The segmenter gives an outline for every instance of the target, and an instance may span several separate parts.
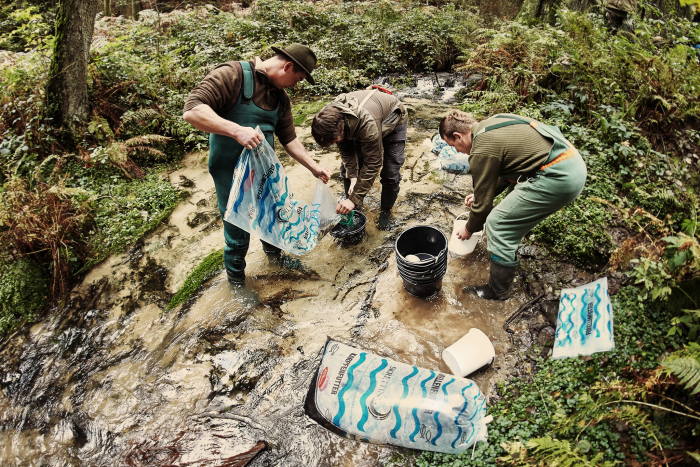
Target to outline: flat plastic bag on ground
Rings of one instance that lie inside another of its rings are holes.
[[[330,339],[326,343],[321,362],[308,390],[304,407],[307,415],[332,432],[347,438],[377,444],[387,444],[415,449],[457,454],[465,451],[477,442],[487,440],[487,424],[492,418],[486,415],[485,397],[473,381],[401,363],[362,351]]]
[[[555,339],[552,358],[557,359],[582,355],[590,355],[596,352],[608,351],[614,349],[613,324],[613,314],[609,296],[607,278],[603,278],[577,288],[562,289],[562,295],[560,300]]]
[[[318,242],[339,221],[339,216],[335,212],[337,201],[328,187],[318,179],[311,204],[295,200],[285,170],[268,141],[264,140],[262,144],[251,150],[244,149],[236,166],[224,219],[267,242],[274,245],[291,254],[302,255],[314,249]],[[257,131],[262,134],[258,126]]]
[[[437,134],[433,136],[432,141],[432,145],[431,150],[435,155],[439,154],[444,147],[448,147],[448,143],[444,141],[439,134]]]
[[[469,155],[459,152],[453,146],[444,146],[441,150],[438,156],[438,160],[443,170],[456,173],[465,174],[469,173]]]

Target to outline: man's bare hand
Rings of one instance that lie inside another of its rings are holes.
[[[350,179],[350,186],[348,191],[348,195],[352,195],[354,191],[354,188],[357,182],[357,178],[356,177]]]
[[[472,234],[466,230],[466,225],[465,227],[457,232],[457,237],[461,240],[468,240],[471,238]]]
[[[347,214],[354,210],[355,204],[351,201],[349,199],[345,199],[339,203],[336,209],[336,213],[341,214]]]
[[[233,137],[236,141],[247,149],[251,149],[256,147],[264,141],[264,136],[258,133],[254,128],[240,126],[234,130]]]
[[[331,169],[327,167],[317,164],[312,172],[316,178],[320,178],[323,183],[327,184],[330,178],[331,174]]]
[[[467,207],[471,207],[474,201],[474,194],[470,194],[468,195],[467,195],[464,202]]]

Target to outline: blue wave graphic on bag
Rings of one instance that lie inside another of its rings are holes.
[[[589,355],[596,352],[607,351],[614,349],[613,322],[612,308],[608,291],[607,277],[590,283],[577,288],[563,289],[560,301],[556,332],[552,358],[574,357],[580,355]]]
[[[431,151],[438,155],[438,161],[442,169],[443,170],[463,174],[469,173],[469,155],[459,152],[453,147],[448,145],[447,142],[438,135],[435,135],[432,140],[432,144]]]
[[[268,141],[264,140],[262,144],[252,150],[244,149],[235,169],[224,220],[292,254],[302,255],[314,249],[320,239],[337,224],[339,217],[335,212],[337,201],[328,187],[318,179],[311,204],[295,200],[285,170]],[[258,126],[257,131],[262,134]]]
[[[479,441],[487,441],[487,424],[491,418],[486,416],[485,397],[472,381],[398,362],[362,351],[330,339],[326,344],[322,360],[309,389],[305,404],[306,413],[323,426],[341,436],[361,441],[455,454],[463,452]]]

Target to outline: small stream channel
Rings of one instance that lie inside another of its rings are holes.
[[[346,247],[327,237],[303,259],[305,268],[298,272],[269,265],[258,241],[253,239],[248,256],[246,287],[233,289],[222,274],[208,282],[191,300],[167,314],[162,311],[189,274],[206,255],[223,246],[222,226],[215,209],[214,185],[207,171],[206,153],[188,154],[178,170],[162,175],[191,193],[164,224],[127,253],[108,260],[90,272],[74,290],[66,307],[52,311],[44,320],[19,333],[1,349],[0,465],[34,466],[155,466],[160,465],[223,466],[264,440],[269,447],[249,465],[258,466],[380,466],[398,451],[412,463],[413,451],[359,443],[334,436],[306,417],[301,406],[327,336],[409,364],[449,373],[440,352],[475,326],[488,334],[498,354],[494,365],[472,376],[487,397],[495,397],[495,384],[512,373],[519,359],[501,325],[526,300],[520,282],[510,301],[487,302],[463,294],[463,285],[487,281],[488,263],[483,242],[470,258],[450,259],[442,291],[431,299],[416,299],[404,291],[395,265],[393,243],[400,232],[413,225],[429,224],[450,234],[454,217],[463,211],[462,199],[471,189],[470,176],[437,173],[430,167],[435,158],[422,144],[450,106],[443,101],[404,94],[411,117],[401,193],[394,214],[395,227],[389,232],[377,231],[379,183],[370,194],[364,210],[368,218],[367,235],[361,243]],[[287,158],[285,165],[298,199],[310,199],[315,180],[305,169]],[[317,148],[313,155],[336,172],[329,185],[337,195],[341,192],[338,153]],[[297,129],[307,148],[313,148],[308,125]]]

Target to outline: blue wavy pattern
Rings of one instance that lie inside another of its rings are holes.
[[[584,289],[584,291],[581,299],[582,305],[580,314],[582,322],[582,325],[579,327],[578,332],[580,337],[581,345],[585,344],[587,338],[586,333],[588,318],[588,306],[591,300],[588,289]]]
[[[339,408],[338,413],[334,416],[333,421],[334,425],[340,427],[340,422],[343,416],[345,411],[345,407],[344,394],[352,387],[354,380],[354,370],[365,361],[367,353],[361,353],[358,361],[354,364],[349,367],[347,373],[347,381],[345,385],[338,393]]]
[[[574,325],[572,319],[572,315],[575,310],[573,304],[574,299],[575,301],[576,295],[574,294],[566,294],[562,299],[562,309],[559,316],[559,319],[562,324],[560,330],[565,333],[565,337],[560,339],[558,346],[562,347],[566,345],[572,345],[572,340],[569,333],[573,329]],[[566,302],[568,298],[568,303],[571,307],[571,311],[566,314],[566,321],[562,321],[562,315],[567,311]]]
[[[415,428],[413,432],[409,437],[410,441],[415,442],[415,435],[419,433],[420,427],[420,422],[417,416],[418,408],[413,408],[412,413],[413,419],[415,424]],[[435,377],[435,373],[431,370],[429,370],[431,374],[429,377],[422,381],[420,385],[422,392],[421,399],[426,399],[427,395],[426,383]]]
[[[275,163],[275,177],[270,177],[266,180],[263,192],[259,203],[261,207],[260,211],[256,220],[254,223],[253,228],[257,225],[262,227],[262,221],[264,217],[266,210],[266,205],[265,205],[267,197],[271,194],[272,186],[280,180],[280,176],[279,171],[280,165]],[[273,213],[272,213],[274,218],[274,211]]]
[[[397,434],[402,425],[402,421],[399,412],[399,407],[401,400],[405,399],[409,392],[408,381],[413,377],[418,374],[419,371],[417,367],[414,366],[412,372],[407,376],[402,379],[402,383],[403,391],[401,396],[398,402],[393,406],[393,410],[395,417],[395,427],[391,430],[390,434],[392,438],[397,438]]]
[[[288,185],[288,180],[285,176],[285,188],[284,192],[279,201],[276,201],[272,209],[272,215],[267,229],[268,233],[272,233],[272,230],[276,221],[276,211],[285,207],[287,197],[289,192]]]
[[[250,165],[246,163],[245,171],[243,176],[243,180],[240,185],[238,196],[235,202],[233,207],[233,211],[237,213],[244,198],[244,188],[245,180],[249,179],[250,169]],[[232,183],[233,185],[233,180]]]
[[[437,433],[435,437],[431,440],[431,444],[436,445],[436,441],[441,437],[442,433],[442,426],[439,420],[439,416],[440,412],[436,410],[433,417],[436,423],[437,427]],[[443,398],[443,403],[447,403],[447,389],[446,391],[447,386],[455,381],[453,377],[449,382],[443,384],[442,389],[444,397]]]
[[[601,334],[598,328],[598,324],[602,316],[599,309],[600,305],[602,302],[602,298],[598,294],[601,288],[601,283],[597,283],[594,295],[596,302],[594,308],[594,316],[595,316],[592,327],[596,332],[596,337],[600,337]]]
[[[387,359],[382,359],[380,365],[375,369],[371,371],[370,376],[370,384],[368,388],[365,392],[360,399],[360,406],[362,411],[362,415],[360,420],[357,424],[357,428],[364,433],[364,426],[368,419],[369,415],[366,402],[368,397],[373,393],[376,388],[377,384],[376,378],[378,373],[382,370],[388,366]]]
[[[458,428],[458,434],[454,441],[452,442],[451,447],[455,450],[457,441],[461,438],[463,431],[460,423],[459,422],[460,417],[464,414],[468,407],[469,402],[466,396],[465,391],[471,387],[473,383],[470,383],[469,386],[464,387],[461,393],[464,400],[464,405],[460,411],[456,416],[454,421]]]

